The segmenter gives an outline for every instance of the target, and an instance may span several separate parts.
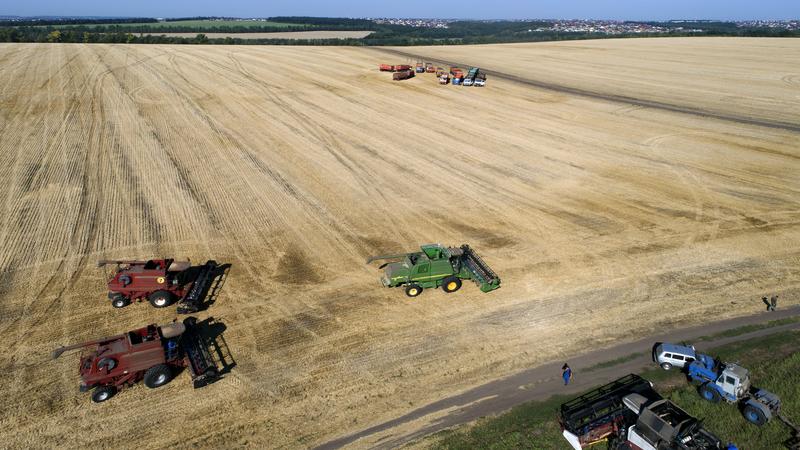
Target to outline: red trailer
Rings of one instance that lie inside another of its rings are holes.
[[[409,70],[411,69],[411,65],[397,65],[393,67],[395,67],[395,71],[402,71]]]
[[[384,64],[380,64],[380,71],[384,71],[393,72],[395,71],[395,66],[393,65]]]
[[[196,327],[197,323],[193,316],[182,321],[160,326],[154,324],[119,335],[99,339],[56,349],[52,354],[54,360],[66,351],[79,349],[83,351],[80,357],[79,371],[81,380],[80,391],[85,392],[94,388],[91,398],[93,402],[99,403],[108,400],[120,390],[133,385],[143,380],[147,387],[153,389],[167,384],[180,369],[188,367],[195,389],[219,380],[219,373],[214,359]]]
[[[394,81],[398,81],[407,79],[411,78],[415,76],[415,74],[413,70],[405,70],[403,71],[397,72],[393,74],[393,79]]]

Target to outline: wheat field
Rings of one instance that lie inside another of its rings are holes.
[[[0,354],[0,440],[10,448],[103,447],[200,447],[305,448],[392,418],[440,398],[521,369],[667,329],[761,310],[760,295],[780,293],[783,304],[796,304],[800,285],[800,108],[800,40],[697,38],[403,49],[434,58],[479,65],[527,79],[612,95],[655,100],[676,106],[673,110],[644,107],[489,77],[486,89],[439,86],[428,73],[400,83],[376,69],[379,63],[404,63],[391,49],[313,47],[0,44],[0,327],[6,343]],[[113,310],[105,296],[105,273],[93,265],[100,258],[147,258],[155,255],[232,264],[216,303],[198,316],[220,320],[236,367],[219,382],[195,391],[185,373],[158,391],[138,385],[99,405],[78,391],[77,356],[49,359],[52,348],[175,318],[175,311],[139,304]],[[377,284],[378,269],[363,262],[370,255],[413,250],[426,242],[469,243],[504,280],[501,289],[485,295],[470,283],[453,295],[429,290],[414,300]],[[738,122],[716,116],[748,117],[764,124]]]

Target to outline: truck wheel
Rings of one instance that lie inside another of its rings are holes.
[[[411,285],[406,286],[405,291],[406,295],[413,298],[418,296],[422,293],[423,289],[421,286],[415,284],[411,284]]]
[[[169,306],[173,301],[173,296],[169,291],[160,290],[149,294],[148,299],[152,306],[157,308],[161,308]]]
[[[458,278],[454,276],[450,276],[443,280],[442,289],[444,292],[449,293],[455,292],[460,289],[462,285],[462,281]]]
[[[115,395],[116,391],[115,387],[109,386],[102,386],[95,389],[94,390],[91,396],[92,401],[95,403],[101,403],[109,399]]]
[[[115,294],[111,301],[113,307],[116,308],[122,308],[130,304],[130,300],[126,297],[121,294]]]
[[[670,370],[672,367],[671,363],[665,362],[661,364],[661,368],[664,370]]]
[[[154,366],[147,370],[144,376],[144,383],[149,388],[157,388],[169,382],[172,378],[172,372],[169,366],[162,364]]]
[[[767,419],[762,411],[759,409],[750,405],[746,405],[743,410],[743,414],[746,420],[758,426],[762,426],[767,423]]]
[[[713,403],[718,403],[721,399],[720,395],[714,388],[710,387],[706,384],[704,384],[699,389],[701,397],[705,398],[704,399]]]

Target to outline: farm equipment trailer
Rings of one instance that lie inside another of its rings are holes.
[[[135,300],[142,301],[146,298],[153,307],[160,308],[167,307],[179,299],[181,304],[177,309],[178,313],[185,314],[197,312],[203,300],[216,276],[217,262],[210,260],[200,267],[192,267],[189,261],[176,262],[172,259],[153,259],[149,260],[98,260],[98,267],[103,267],[109,264],[116,264],[116,269],[107,283],[108,297],[115,308],[125,307]]]
[[[619,450],[628,449],[655,450],[707,450],[724,448],[722,442],[715,436],[703,428],[700,421],[690,416],[671,401],[663,399],[653,388],[650,382],[633,373],[582,395],[561,405],[559,419],[564,437],[575,450],[587,448],[606,441],[609,449]]]
[[[196,318],[190,317],[183,321],[160,326],[154,324],[122,334],[59,348],[53,352],[53,359],[60,357],[63,353],[72,350],[81,350],[79,370],[81,379],[80,391],[85,392],[92,389],[91,401],[98,403],[108,400],[120,390],[133,385],[143,380],[147,387],[153,389],[168,383],[181,368],[188,368],[195,388],[203,387],[219,379],[218,369],[202,335],[198,332]]]
[[[410,297],[415,297],[421,294],[424,289],[441,287],[443,291],[450,293],[459,290],[462,285],[462,280],[473,280],[483,292],[488,292],[500,287],[500,279],[490,267],[466,244],[459,247],[445,247],[440,244],[421,245],[421,251],[417,252],[375,256],[368,259],[367,264],[379,260],[388,260],[379,268],[385,268],[384,275],[380,280],[382,285],[386,287],[395,287],[404,286],[406,294]]]

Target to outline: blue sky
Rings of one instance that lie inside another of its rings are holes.
[[[4,0],[0,7],[0,15],[58,15],[168,17],[207,16],[259,17],[286,15],[298,15],[344,17],[414,17],[447,18],[597,18],[639,20],[652,20],[681,18],[694,19],[777,19],[800,18],[800,0],[572,0],[454,0],[272,0],[268,1],[248,0],[213,1],[209,0],[86,0],[82,1],[56,0],[38,0],[22,1]]]

